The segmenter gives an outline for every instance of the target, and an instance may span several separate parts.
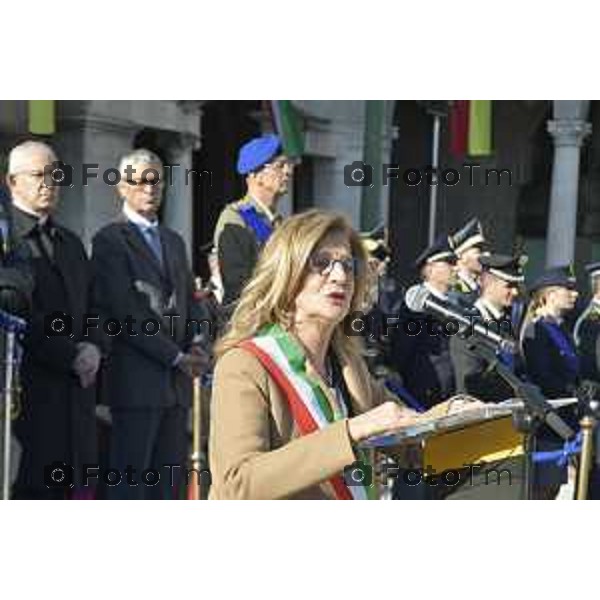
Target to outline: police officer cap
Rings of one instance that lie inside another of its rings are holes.
[[[456,256],[450,245],[448,236],[439,236],[436,240],[419,255],[415,261],[415,266],[420,269],[426,264],[442,261],[450,263],[456,263]]]
[[[370,231],[361,233],[361,237],[371,239],[375,241],[386,241],[387,234],[385,224],[382,223]]]
[[[510,283],[521,283],[524,281],[523,268],[527,261],[527,257],[523,255],[514,256],[498,254],[487,254],[481,256],[479,260],[482,266],[483,270],[501,279]]]
[[[546,270],[539,275],[530,286],[529,291],[531,293],[547,287],[558,286],[571,289],[575,289],[576,283],[576,279],[574,275],[573,269],[570,265],[568,266],[555,267]]]
[[[368,254],[372,257],[382,261],[389,257],[391,253],[386,241],[386,229],[384,224],[381,224],[371,231],[365,232],[361,232],[360,236],[363,244]]]
[[[237,172],[241,175],[245,175],[259,169],[269,162],[274,157],[281,153],[282,147],[281,141],[277,135],[272,134],[268,134],[251,140],[242,146],[239,152],[237,164]]]
[[[596,263],[592,263],[585,266],[585,269],[588,274],[591,278],[594,278],[600,276],[600,262],[594,262]]]
[[[483,233],[483,229],[481,223],[477,218],[473,218],[450,237],[450,242],[456,254],[459,255],[468,249],[474,246],[483,246],[486,242]]]
[[[388,246],[381,240],[374,240],[370,238],[364,238],[362,241],[365,248],[367,252],[371,257],[381,261],[385,260],[391,256],[391,252]]]

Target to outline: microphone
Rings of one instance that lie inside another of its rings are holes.
[[[516,352],[516,343],[493,331],[490,331],[488,326],[475,321],[475,317],[471,315],[466,315],[458,309],[449,305],[443,303],[435,298],[424,285],[418,284],[409,288],[405,295],[405,302],[407,306],[411,311],[421,313],[427,313],[439,319],[456,321],[464,328],[468,328],[482,340],[504,351],[511,352]]]
[[[546,400],[537,386],[522,381],[497,359],[496,353],[497,349],[515,353],[516,343],[490,330],[487,326],[474,322],[474,317],[465,315],[461,311],[440,302],[422,285],[415,285],[408,289],[405,295],[405,302],[409,309],[415,312],[427,313],[437,318],[456,321],[463,326],[471,328],[472,332],[485,344],[474,345],[474,351],[489,363],[494,364],[497,372],[513,389],[518,397],[522,398],[531,414],[547,424],[555,433],[565,440],[571,439],[574,434],[572,430],[561,418],[553,407]]]

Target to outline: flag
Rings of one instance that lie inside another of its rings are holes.
[[[490,100],[473,100],[469,102],[469,119],[468,152],[470,156],[486,156],[492,154],[492,104]]]
[[[384,192],[379,175],[382,168],[382,149],[384,133],[386,108],[385,101],[381,100],[367,100],[365,104],[365,116],[363,138],[363,160],[370,170],[371,178],[375,181],[370,185],[361,186],[360,226],[363,231],[371,230],[382,221],[381,203]],[[376,174],[374,178],[372,173]]]
[[[456,159],[463,159],[467,152],[467,147],[469,127],[469,100],[456,100],[452,102],[449,114],[448,130],[449,132],[449,150],[451,155]]]
[[[28,100],[28,128],[30,133],[36,135],[52,135],[55,131],[55,100]]]
[[[276,131],[282,141],[284,153],[289,157],[293,158],[297,158],[303,155],[304,151],[304,129],[301,116],[290,100],[280,100],[278,101],[271,101],[271,109]]]

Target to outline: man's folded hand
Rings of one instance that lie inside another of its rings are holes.
[[[183,354],[178,361],[176,366],[189,376],[192,377],[196,377],[202,374],[208,369],[209,363],[208,357],[205,353],[199,354],[195,351],[189,353]]]

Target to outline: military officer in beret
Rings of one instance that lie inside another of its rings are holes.
[[[477,218],[473,218],[450,237],[450,243],[457,257],[457,276],[454,291],[461,305],[468,307],[472,306],[480,292],[480,279],[482,268],[480,260],[486,243],[481,223]]]
[[[237,164],[237,172],[246,178],[247,193],[243,198],[226,206],[219,217],[214,234],[214,243],[218,257],[224,291],[223,303],[227,304],[236,301],[244,285],[250,278],[260,250],[281,218],[277,213],[277,205],[279,198],[287,192],[289,180],[292,173],[292,164],[283,152],[281,141],[277,135],[269,134],[251,140],[240,149]]]
[[[535,279],[529,288],[530,298],[521,334],[521,345],[528,378],[539,387],[546,398],[553,399],[575,396],[581,373],[580,361],[573,339],[564,319],[574,308],[578,295],[575,278],[571,267],[565,266],[548,269]],[[555,463],[541,463],[534,466],[534,487],[538,498],[551,499],[557,496],[561,484],[567,482],[567,466],[560,466]],[[560,449],[564,442],[546,426],[542,426],[536,436],[537,449],[543,451]],[[558,411],[560,416],[573,428],[577,429],[576,411],[571,408],[565,408]]]

